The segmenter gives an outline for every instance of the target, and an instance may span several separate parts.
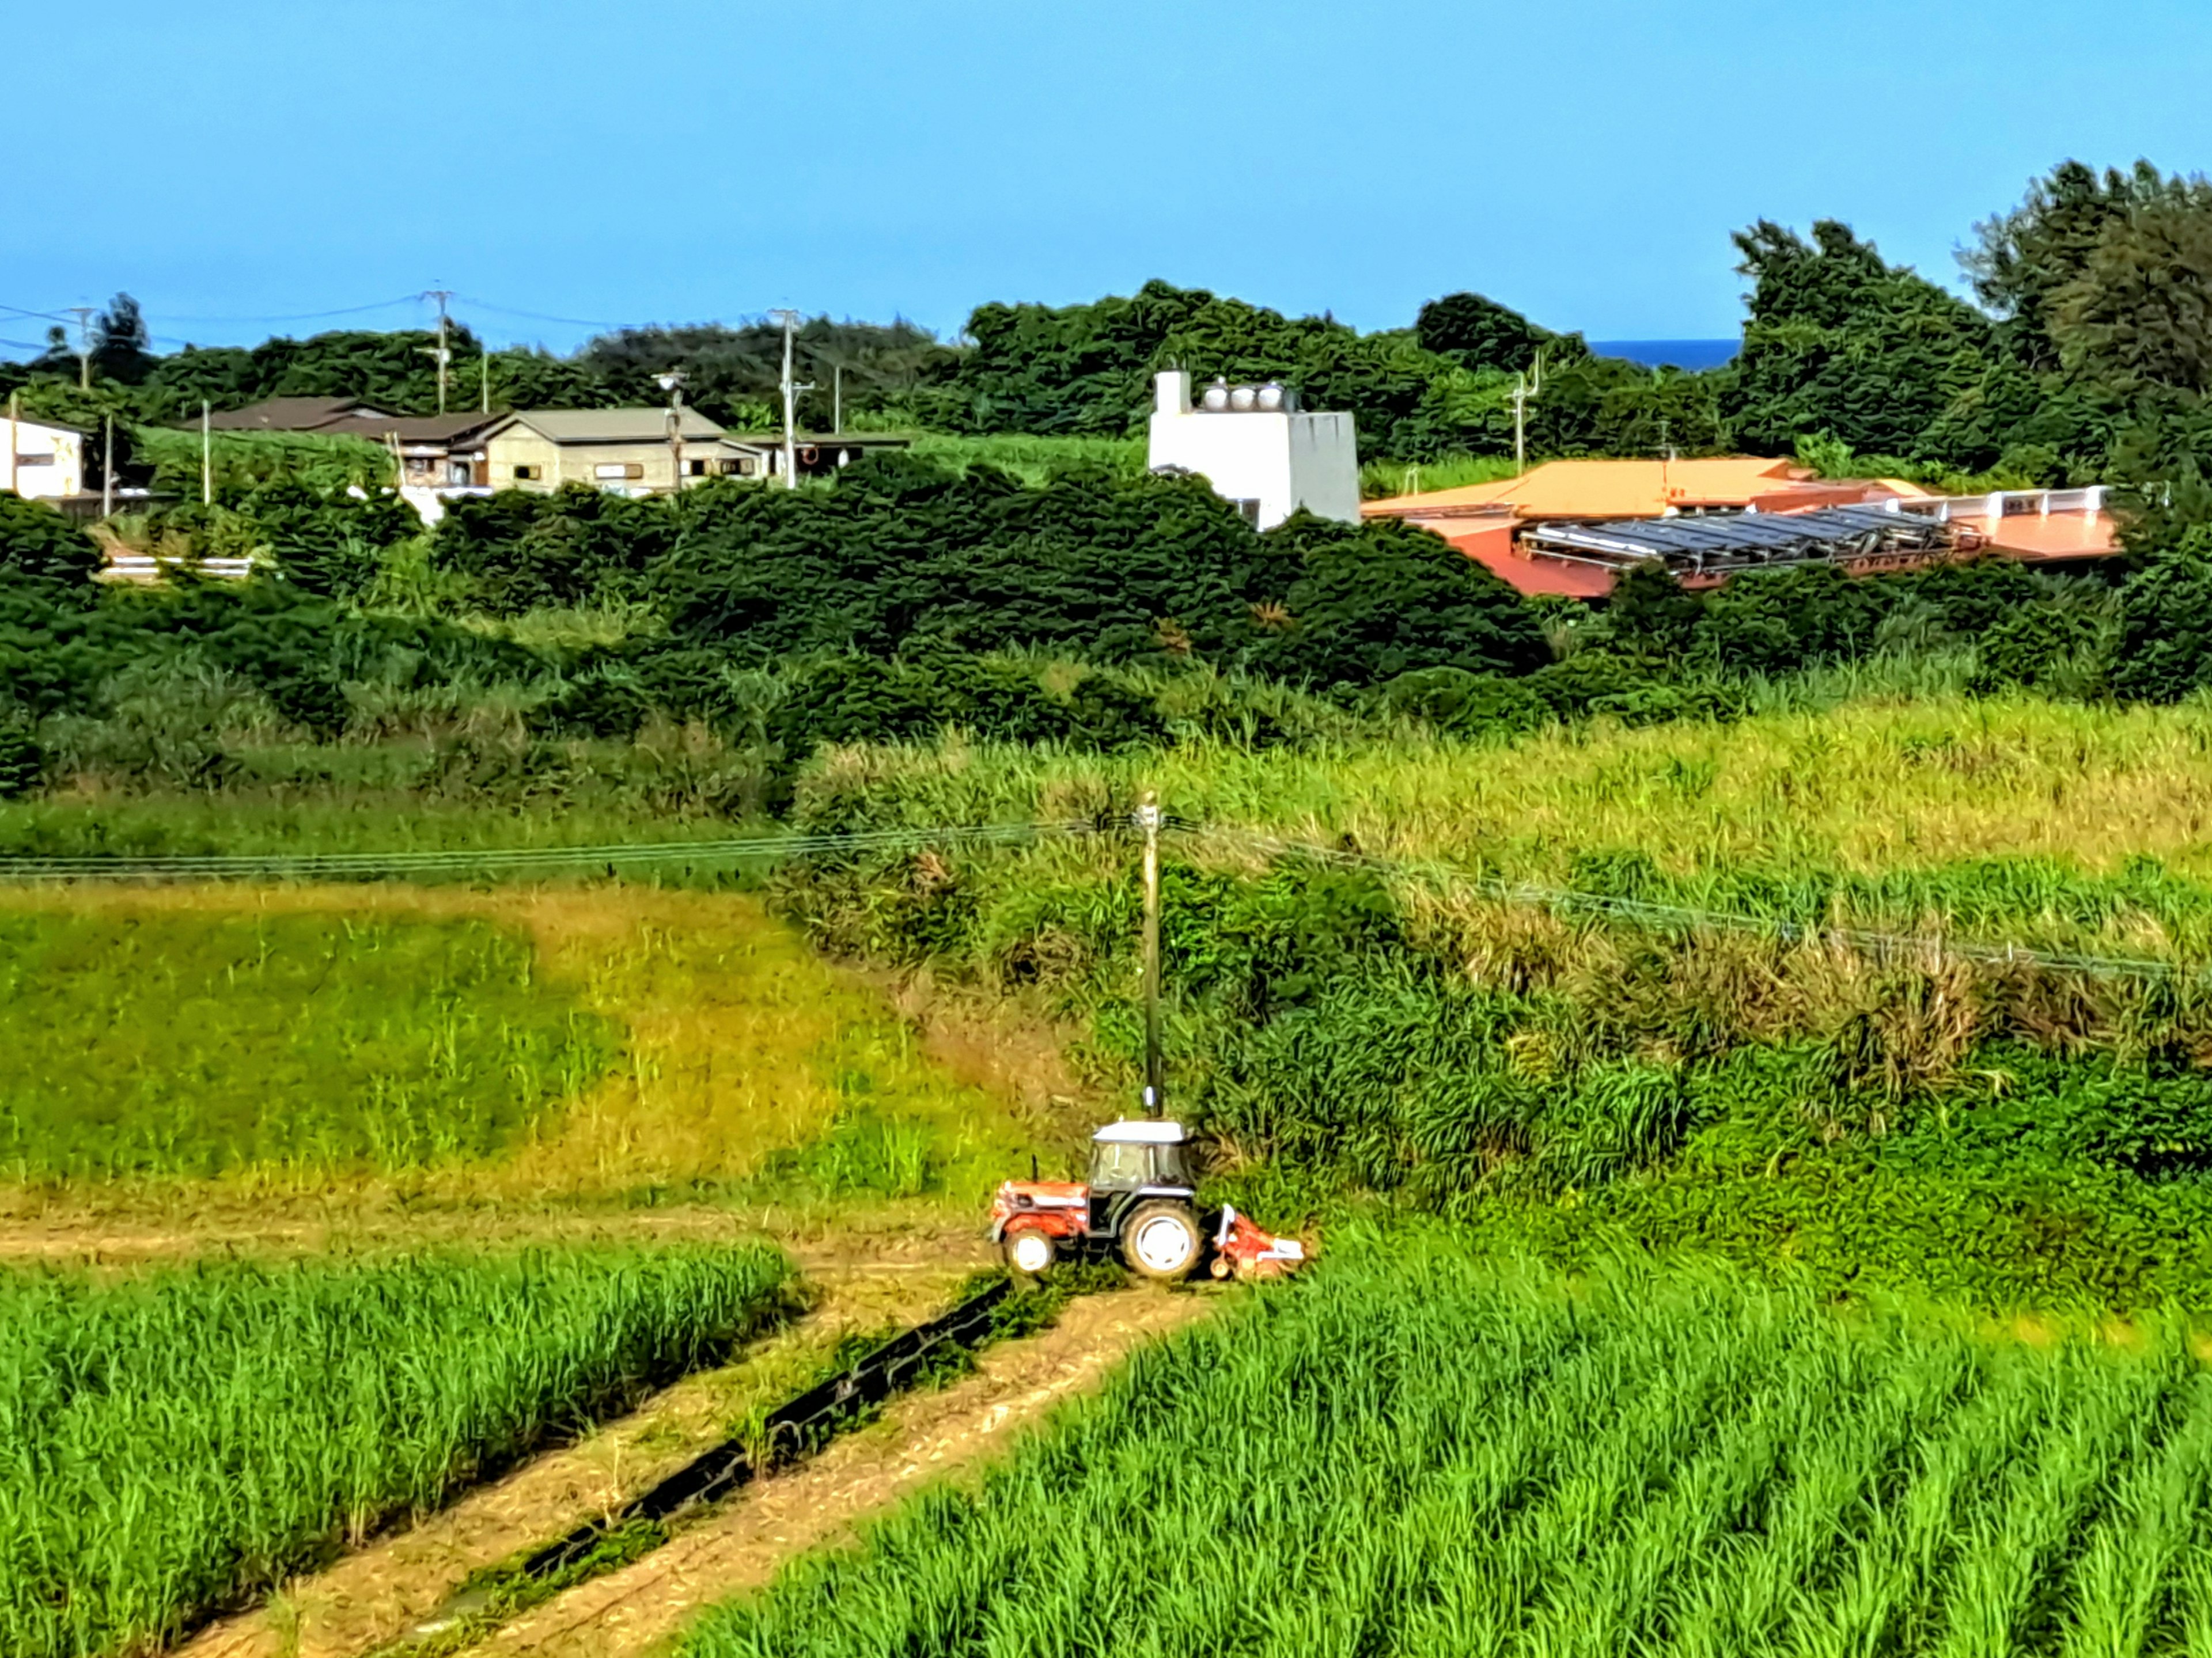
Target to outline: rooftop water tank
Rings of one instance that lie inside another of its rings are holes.
[[[1205,389],[1201,399],[1201,407],[1209,411],[1222,411],[1230,406],[1231,392],[1225,380],[1218,379]]]
[[[1280,383],[1271,381],[1260,386],[1256,392],[1256,405],[1261,410],[1273,412],[1285,410],[1287,402],[1285,389]]]
[[[1251,411],[1255,406],[1257,393],[1255,388],[1248,386],[1239,386],[1230,392],[1230,406],[1233,411]]]

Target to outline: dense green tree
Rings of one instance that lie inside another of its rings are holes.
[[[1425,350],[1449,359],[1466,368],[1513,373],[1532,369],[1540,352],[1553,367],[1589,354],[1587,346],[1579,334],[1562,335],[1535,324],[1517,312],[1478,294],[1462,291],[1425,302],[1419,312],[1414,331],[1419,344]]]
[[[106,561],[90,537],[50,507],[0,491],[0,582],[27,580],[74,587],[87,585]]]
[[[2102,174],[2077,161],[2069,160],[2031,184],[2021,205],[1977,225],[1975,244],[1960,257],[1983,304],[2009,322],[2012,349],[2027,368],[2045,373],[2059,368],[2061,352],[2051,331],[2054,303],[2061,291],[2081,280],[2108,227],[2125,221],[2136,206],[2154,203],[2185,187],[2142,160],[2127,173],[2110,168]]]
[[[1549,651],[1531,609],[1512,588],[1480,563],[1427,531],[1388,519],[1349,526],[1301,514],[1269,535],[1277,553],[1297,560],[1278,622],[1267,628],[1252,659],[1271,673],[1324,683],[1364,684],[1423,669],[1455,668],[1471,673],[1525,673],[1549,659]]]
[[[612,401],[659,402],[659,375],[675,367],[685,372],[687,399],[710,417],[726,424],[756,429],[780,424],[783,336],[781,325],[765,320],[735,328],[716,325],[626,329],[594,338],[573,361],[605,386]],[[823,316],[808,319],[794,331],[794,374],[812,388],[800,396],[799,416],[801,426],[826,430],[833,420],[836,385],[842,380],[845,416],[902,410],[914,391],[948,369],[954,354],[927,331],[902,319],[885,325],[836,320]]]
[[[1819,221],[1810,240],[1764,219],[1734,238],[1742,259],[1738,270],[1753,281],[1744,343],[1729,383],[1724,411],[1739,444],[1754,452],[1790,453],[1801,436],[1829,434],[1862,452],[1921,459],[1929,431],[1984,384],[1998,350],[1992,322],[1972,307],[1913,272],[1883,262],[1876,248],[1835,221]],[[1988,465],[1996,454],[1940,457],[1961,464]]]
[[[2124,397],[2176,394],[2193,403],[2212,390],[2212,181],[2173,182],[2104,222],[2075,275],[2049,295],[2044,314],[2066,368]]]
[[[2172,550],[2160,555],[2127,580],[2120,595],[2119,636],[2110,677],[2113,692],[2129,699],[2171,702],[2212,684],[2212,527],[2199,523],[2183,531]]]

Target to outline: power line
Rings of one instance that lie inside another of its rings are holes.
[[[200,316],[163,313],[166,320],[191,324],[265,324],[319,320],[418,304],[422,296],[415,293],[365,305],[314,313],[258,316]]]
[[[1655,927],[1720,931],[1773,938],[1786,943],[1831,943],[1874,956],[1938,954],[1990,965],[2038,967],[2090,976],[2170,980],[2190,970],[2179,963],[2148,958],[2106,957],[2058,951],[2014,943],[1982,943],[1939,936],[1900,934],[1862,928],[1802,924],[1775,917],[1674,904],[1483,877],[1437,860],[1394,858],[1261,835],[1248,830],[1180,823],[1175,827],[1278,855],[1301,856],[1338,865],[1421,874],[1454,884],[1502,902],[1559,911],[1608,916]]]
[[[495,304],[469,295],[454,295],[454,298],[463,304],[476,309],[530,320],[574,326],[615,330],[642,330],[670,325],[561,317]]]
[[[815,835],[783,835],[700,841],[449,850],[435,849],[329,853],[0,856],[0,881],[63,882],[94,880],[257,879],[363,879],[426,874],[507,873],[586,867],[614,870],[674,864],[732,865],[764,859],[901,849],[942,844],[987,845],[1096,833],[1097,826],[1086,821],[948,825]]]

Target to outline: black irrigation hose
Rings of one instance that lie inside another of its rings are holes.
[[[763,1423],[759,1461],[744,1442],[734,1438],[695,1459],[606,1518],[588,1523],[526,1558],[520,1570],[531,1579],[546,1578],[586,1558],[610,1533],[633,1521],[663,1521],[695,1507],[719,1501],[765,1472],[804,1457],[851,1419],[906,1388],[931,1357],[947,1348],[971,1351],[993,1332],[996,1309],[1010,1291],[1010,1281],[1001,1279],[941,1316],[909,1329],[871,1352],[851,1369],[797,1395],[769,1414]]]

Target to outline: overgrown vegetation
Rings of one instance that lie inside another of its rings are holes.
[[[609,1066],[620,1037],[542,978],[532,944],[476,921],[349,918],[336,913],[245,914],[106,906],[89,913],[44,905],[0,910],[0,1003],[5,1004],[7,1041],[0,1045],[0,1176],[19,1184],[283,1171],[295,1177],[370,1168],[388,1173],[489,1157],[520,1139]]]
[[[1515,747],[1411,747],[1346,757],[1190,752],[1170,759],[1039,761],[1005,749],[845,754],[801,779],[793,821],[841,829],[1079,814],[1110,823],[1144,784],[1206,829],[1171,841],[1166,929],[1176,1108],[1211,1131],[1234,1191],[1266,1214],[1333,1185],[1496,1226],[1571,1252],[1626,1234],[1660,1248],[1724,1248],[1752,1261],[1794,1257],[1833,1284],[1887,1280],[1999,1303],[2212,1302],[2212,1085],[2202,1066],[2212,1026],[2199,975],[2212,950],[2212,891],[2202,861],[2196,715],[2064,714],[2022,701],[1968,713],[1954,704],[1542,738]],[[787,906],[827,947],[1001,994],[1036,996],[1085,1035],[1087,1060],[1103,1086],[1133,1085],[1135,899],[1126,846],[1110,840],[823,859],[786,879]],[[1960,956],[1942,938],[2153,961],[2107,973]],[[1831,926],[1939,941],[1883,947],[1827,935]],[[1557,905],[1531,899],[1527,882],[1562,890]]]
[[[0,1645],[27,1658],[96,1658],[150,1649],[216,1610],[265,1591],[397,1515],[429,1507],[486,1471],[699,1364],[715,1362],[784,1311],[787,1264],[771,1249],[672,1247],[646,1254],[594,1248],[548,1254],[326,1261],[276,1269],[234,1262],[101,1280],[15,1272],[0,1279]]]
[[[1138,1356],[1109,1388],[969,1490],[950,1485],[921,1497],[853,1550],[799,1564],[760,1600],[725,1605],[692,1634],[690,1657],[1064,1653],[1071,1631],[1107,1619],[1120,1642],[1143,1650],[1782,1653],[2190,1649],[2212,1631],[2212,1582],[2198,1551],[2212,1448],[2212,1387],[2179,1327],[2160,1321],[2126,1345],[2072,1334],[2045,1349],[1875,1305],[1847,1318],[1802,1291],[1761,1288],[1725,1272],[1663,1275],[1614,1264],[1574,1283],[1478,1260],[1455,1241],[1403,1230],[1339,1244],[1311,1279]]]

